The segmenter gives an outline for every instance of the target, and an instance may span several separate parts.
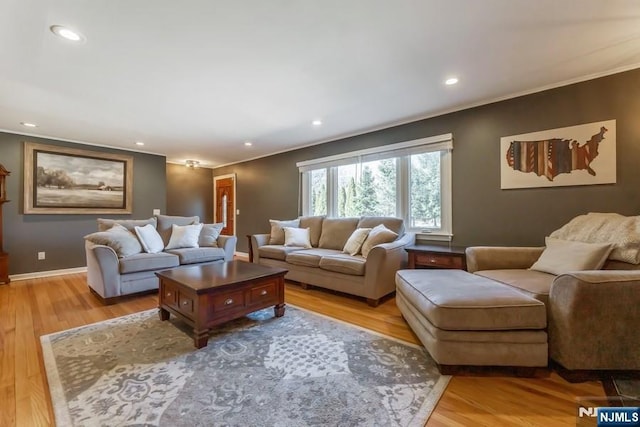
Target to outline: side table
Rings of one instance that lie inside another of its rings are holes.
[[[466,247],[415,244],[404,248],[408,253],[410,269],[428,268],[449,269],[457,269],[466,270],[466,257],[465,253]]]

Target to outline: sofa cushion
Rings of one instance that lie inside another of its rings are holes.
[[[351,275],[360,276],[364,276],[365,272],[365,266],[366,260],[361,256],[354,256],[342,253],[342,254],[331,255],[323,256],[319,263],[319,267],[324,270],[336,272]]]
[[[322,224],[325,217],[324,215],[322,216],[303,216],[299,218],[299,228],[310,228],[310,242],[313,247],[318,247],[321,234],[322,230]]]
[[[285,240],[284,245],[288,247],[298,247],[307,249],[311,247],[309,228],[283,227],[284,232],[285,236]]]
[[[119,265],[119,270],[121,274],[124,274],[137,272],[172,268],[179,265],[179,258],[175,255],[163,252],[158,253],[145,253],[133,255],[120,260]]]
[[[366,258],[373,247],[380,244],[387,243],[394,241],[399,235],[393,231],[388,229],[382,224],[380,224],[372,229],[369,233],[366,240],[364,242],[361,249],[362,256]]]
[[[550,274],[533,270],[523,269],[505,269],[503,270],[491,270],[477,271],[474,274],[497,281],[510,286],[546,304],[549,302],[549,294],[552,284],[557,276]]]
[[[271,228],[269,244],[272,245],[283,245],[285,242],[284,227],[299,227],[299,219],[289,220],[273,220],[269,220]]]
[[[165,249],[195,248],[199,247],[198,243],[201,230],[202,230],[202,224],[196,224],[181,226],[174,224],[172,226],[172,231],[170,239]]]
[[[372,228],[357,228],[351,235],[345,244],[342,252],[352,255],[357,255],[361,250],[362,245],[368,236],[368,235]]]
[[[221,232],[224,227],[224,223],[216,223],[212,224],[204,224],[200,234],[198,243],[200,247],[218,247],[217,242],[218,237],[220,236]]]
[[[125,257],[140,253],[142,251],[142,247],[135,234],[128,230],[123,226],[115,223],[112,227],[105,231],[97,232],[84,236],[85,239],[95,244],[108,246],[112,248],[119,257]]]
[[[546,247],[540,257],[531,267],[532,270],[544,272],[557,275],[572,271],[593,270],[597,270],[601,269],[614,246],[608,243],[587,243],[575,241],[569,241],[546,237]]]
[[[114,219],[97,218],[98,227],[98,231],[105,231],[111,228],[115,224],[121,225],[133,233],[135,227],[138,226],[142,227],[150,223],[155,229],[157,226],[157,222],[155,217],[144,220],[136,220]]]
[[[404,223],[403,219],[392,217],[363,216],[360,220],[358,224],[358,228],[373,228],[381,224],[385,226],[388,229],[394,232],[399,236],[402,236],[404,233]]]
[[[360,218],[325,218],[323,222],[321,235],[319,241],[319,248],[342,250],[349,237],[356,229]]]
[[[340,251],[332,249],[313,248],[295,252],[289,253],[286,257],[286,262],[291,264],[303,266],[314,267],[319,267],[321,259],[325,256],[331,255],[335,255],[340,253]]]
[[[259,257],[280,260],[284,261],[289,253],[296,251],[304,250],[304,248],[298,247],[286,247],[283,245],[266,245],[258,247],[258,251]]]
[[[162,238],[165,247],[169,242],[171,235],[172,231],[172,227],[175,223],[175,225],[183,226],[188,225],[195,224],[199,223],[199,217],[195,216],[189,217],[179,216],[157,215],[157,228],[158,232]]]
[[[178,256],[180,265],[188,264],[199,263],[221,260],[224,260],[225,254],[224,249],[220,248],[203,247],[201,248],[184,248],[165,250],[169,253]]]
[[[399,270],[396,274],[396,283],[398,291],[411,302],[413,306],[435,326],[445,330],[488,330],[541,329],[546,328],[546,310],[544,304],[510,287],[487,278],[460,270]]]
[[[164,248],[164,244],[161,237],[154,226],[150,224],[148,224],[143,227],[137,226],[134,229],[137,236],[145,252],[150,253],[157,253],[162,252]]]

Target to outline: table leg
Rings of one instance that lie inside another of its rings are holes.
[[[275,317],[281,317],[284,315],[285,311],[285,305],[283,302],[282,304],[278,304],[274,306],[274,309]]]
[[[159,307],[159,316],[161,321],[164,321],[169,320],[170,316],[170,312],[161,307]]]
[[[199,349],[207,346],[209,334],[209,330],[208,329],[201,331],[195,330],[194,328],[194,344],[197,349]]]

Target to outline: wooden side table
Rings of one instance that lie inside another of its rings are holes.
[[[409,269],[430,268],[447,269],[457,269],[466,270],[466,262],[465,247],[453,246],[424,245],[419,244],[404,247],[409,256]]]

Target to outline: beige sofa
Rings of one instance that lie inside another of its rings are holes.
[[[270,244],[271,234],[257,234],[250,236],[250,257],[252,262],[264,265],[281,267],[288,269],[286,279],[346,293],[366,298],[370,306],[377,306],[381,298],[395,291],[394,275],[396,271],[407,265],[407,254],[403,247],[414,243],[415,237],[414,233],[405,233],[403,219],[387,217],[331,218],[319,216],[312,216],[299,218],[299,228],[309,228],[311,248],[290,247],[280,244],[274,245]],[[372,228],[380,224],[399,235],[395,241],[374,246],[365,259],[360,253],[354,256],[342,252],[345,244],[353,232],[358,228]]]
[[[640,370],[640,330],[637,326],[640,322],[640,265],[609,260],[602,270],[577,271],[556,275],[528,269],[538,260],[544,249],[536,247],[472,247],[467,249],[467,263],[468,271],[500,283],[542,302],[546,305],[548,324],[549,357],[569,371],[594,370]]]
[[[189,265],[216,262],[232,261],[234,254],[237,240],[235,236],[218,236],[216,243],[210,242],[208,246],[166,249],[158,253],[146,253],[140,245],[137,250],[129,250],[125,256],[119,256],[118,242],[107,244],[96,244],[94,236],[102,233],[85,236],[85,249],[87,264],[87,281],[90,289],[103,303],[112,303],[122,296],[158,289],[159,281],[154,272]],[[155,227],[162,240],[162,244],[166,247],[170,240],[173,225],[183,226],[199,223],[198,216],[190,217],[160,215],[146,220],[120,220],[98,219],[98,232],[107,231],[117,224],[127,229],[135,237],[134,230],[136,226],[142,227],[150,224]]]

